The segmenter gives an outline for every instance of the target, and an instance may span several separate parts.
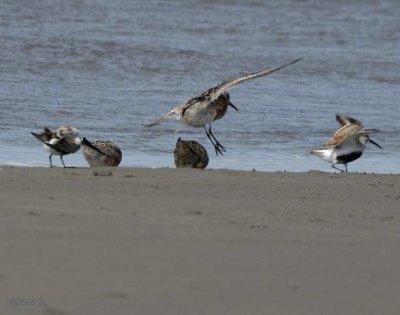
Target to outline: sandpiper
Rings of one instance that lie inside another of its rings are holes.
[[[292,62],[271,70],[265,70],[254,73],[248,74],[229,80],[225,81],[218,85],[209,89],[200,95],[192,98],[182,104],[175,107],[170,111],[155,121],[146,126],[149,127],[160,124],[173,118],[180,121],[184,125],[194,127],[203,127],[207,136],[213,145],[215,149],[216,154],[223,154],[226,150],[224,146],[216,139],[212,132],[211,123],[216,120],[222,118],[225,114],[228,106],[232,106],[235,110],[239,110],[230,101],[230,96],[227,90],[244,82],[271,74],[275,72],[299,61],[302,58],[298,58]],[[178,132],[182,127],[177,130]]]
[[[325,161],[330,163],[333,168],[343,172],[344,171],[336,167],[335,164],[343,164],[345,168],[345,173],[348,173],[347,164],[361,157],[365,148],[367,141],[382,149],[382,147],[377,143],[370,139],[369,135],[380,131],[376,129],[364,129],[360,121],[353,118],[340,115],[336,115],[337,120],[341,126],[334,134],[330,140],[320,148],[311,151],[310,153],[318,156]]]
[[[45,127],[42,133],[38,134],[33,132],[30,133],[42,143],[45,149],[50,153],[49,158],[50,163],[50,167],[53,167],[52,160],[52,155],[59,155],[62,163],[64,167],[66,167],[63,160],[63,156],[69,154],[74,153],[80,149],[81,143],[79,136],[79,129],[69,126],[61,126],[54,132],[49,129],[50,128]]]
[[[180,138],[177,141],[176,146],[174,152],[175,162],[176,168],[199,168],[204,169],[207,167],[209,160],[208,154],[205,148],[199,143],[195,141],[185,141]]]
[[[82,150],[84,157],[88,163],[91,167],[108,166],[118,166],[122,159],[122,153],[119,147],[113,143],[109,141],[98,141],[89,142],[85,136],[82,140]]]

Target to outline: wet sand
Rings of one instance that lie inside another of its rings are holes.
[[[303,315],[318,314],[400,314],[400,175],[337,174],[316,172],[300,173],[272,173],[205,170],[149,169],[65,169],[0,167],[1,202],[0,221],[0,314],[289,314]]]

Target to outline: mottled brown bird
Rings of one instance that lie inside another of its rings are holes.
[[[91,167],[110,166],[118,166],[122,159],[122,153],[119,147],[113,143],[109,141],[99,141],[99,140],[91,142],[84,137],[82,141],[82,150],[84,157],[88,163]]]
[[[207,167],[209,160],[208,154],[205,148],[199,143],[195,141],[185,141],[180,138],[177,141],[176,146],[174,152],[175,162],[176,168],[199,168],[204,169]]]

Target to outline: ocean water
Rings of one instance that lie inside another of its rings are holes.
[[[226,0],[219,1],[89,0],[60,1],[2,0],[0,11],[0,165],[48,166],[48,155],[30,133],[46,126],[56,128],[62,124],[74,125],[90,140],[98,139],[113,141],[121,147],[124,156],[121,166],[158,167],[174,167],[173,152],[177,138],[197,140],[205,146],[210,156],[209,168],[221,168],[270,171],[283,170],[299,172],[310,170],[333,171],[329,164],[309,154],[309,150],[327,141],[338,126],[335,120],[336,112],[360,119],[366,128],[378,128],[382,132],[372,136],[384,149],[369,145],[361,158],[349,165],[349,170],[358,172],[399,173],[400,146],[400,4],[398,0],[321,1],[317,0],[244,1]],[[143,126],[182,102],[227,79],[246,73],[275,67],[302,56],[302,61],[269,76],[245,83],[231,90],[231,100],[241,111],[229,110],[225,117],[213,124],[214,134],[228,150],[224,156],[217,156],[202,129],[186,128],[175,134],[180,122],[174,121],[150,128]],[[66,164],[73,166],[87,166],[80,152],[64,157]],[[59,157],[54,157],[54,163],[60,165]]]

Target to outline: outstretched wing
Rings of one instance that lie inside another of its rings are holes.
[[[270,70],[265,70],[258,72],[245,75],[234,79],[228,80],[210,89],[198,96],[194,97],[183,103],[175,107],[170,111],[153,122],[145,126],[147,127],[151,127],[159,124],[169,120],[172,118],[179,120],[185,111],[192,106],[202,101],[207,100],[211,102],[215,101],[221,94],[225,92],[230,88],[238,85],[246,81],[254,79],[271,74],[286,67],[299,61],[302,58],[299,58],[289,63],[274,69]]]
[[[336,119],[341,126],[350,125],[350,124],[354,124],[358,125],[362,127],[362,123],[359,121],[353,118],[337,114],[336,117]]]
[[[170,111],[164,115],[160,117],[151,123],[144,126],[149,127],[151,127],[160,124],[169,120],[173,118],[179,120],[181,116],[182,110],[181,111],[182,105],[178,105]]]
[[[339,144],[346,140],[348,138],[354,135],[359,133],[362,129],[362,126],[361,126],[357,124],[348,124],[350,125],[345,125],[338,129],[334,134],[330,140],[323,146],[327,147],[334,146]]]
[[[251,80],[271,74],[284,68],[301,60],[301,58],[297,58],[299,59],[294,60],[289,63],[271,70],[265,70],[257,72],[244,75],[240,77],[225,81],[215,87],[214,87],[210,89],[205,93],[203,94],[209,94],[211,97],[211,101],[213,101],[218,98],[221,94],[225,92],[229,89],[240,84],[245,82]]]

